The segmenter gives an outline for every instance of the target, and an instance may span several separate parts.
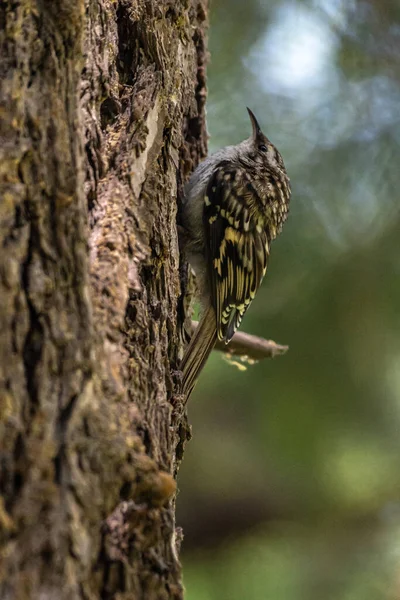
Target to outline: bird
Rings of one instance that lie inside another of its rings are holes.
[[[181,215],[181,226],[184,233],[184,254],[195,274],[200,304],[202,308],[200,320],[184,352],[180,367],[181,373],[181,392],[187,402],[202,369],[217,340],[229,344],[259,288],[266,272],[269,260],[271,243],[280,233],[288,215],[291,192],[290,182],[281,154],[262,131],[253,112],[247,108],[252,127],[251,136],[239,144],[225,147],[205,159],[193,172],[186,186]]]

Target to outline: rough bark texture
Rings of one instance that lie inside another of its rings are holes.
[[[177,203],[182,183],[196,162],[207,152],[204,118],[206,0],[5,0],[0,7],[1,48],[0,215],[0,412],[1,469],[0,528],[0,598],[5,599],[167,599],[183,597],[174,518],[175,477],[187,431],[183,409],[173,391],[180,341],[179,297],[181,293],[176,223]]]

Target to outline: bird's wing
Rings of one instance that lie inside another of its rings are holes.
[[[207,187],[204,203],[203,217],[205,229],[212,301],[216,314],[218,338],[228,343],[239,326],[243,316],[254,297],[260,285],[267,268],[269,253],[268,233],[263,218],[260,201],[248,175],[245,170],[238,169],[231,163],[222,162],[216,169]]]

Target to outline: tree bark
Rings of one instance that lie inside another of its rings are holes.
[[[0,253],[0,598],[5,599],[182,599],[179,542],[174,520],[175,476],[189,430],[179,397],[174,393],[181,342],[180,282],[176,214],[182,184],[198,160],[206,154],[205,103],[205,33],[207,18],[207,0],[5,0],[0,7],[1,48]]]

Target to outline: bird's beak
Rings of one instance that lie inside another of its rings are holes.
[[[255,116],[253,112],[247,107],[246,107],[250,117],[253,132],[252,135],[253,140],[256,141],[260,136],[262,134],[261,129]]]

